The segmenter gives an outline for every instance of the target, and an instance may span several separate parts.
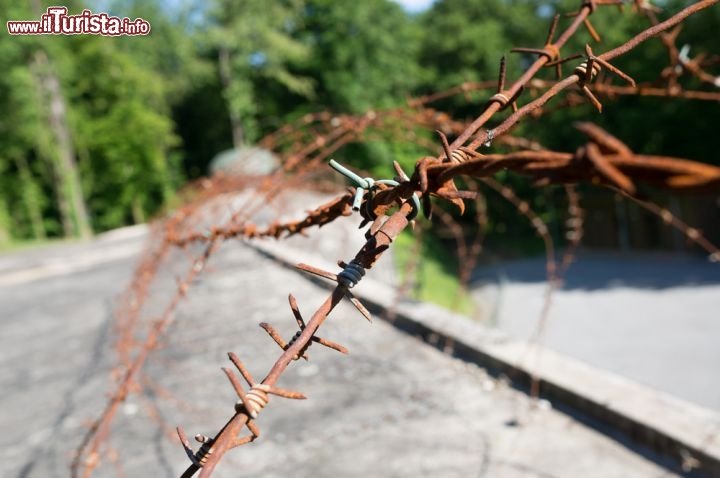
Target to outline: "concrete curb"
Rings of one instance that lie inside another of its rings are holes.
[[[514,339],[431,304],[405,302],[398,305],[396,315],[391,321],[394,326],[453,356],[478,365],[497,375],[506,375],[517,388],[528,389],[532,375],[539,379],[541,396],[551,401],[554,407],[623,443],[672,470],[685,476],[720,477],[720,414],[647,387],[620,376],[538,346]],[[277,242],[253,240],[247,244],[285,266],[295,269],[295,264],[302,262],[330,270],[338,269],[336,265],[310,251],[291,248]],[[378,317],[394,305],[394,290],[366,276],[353,292]]]

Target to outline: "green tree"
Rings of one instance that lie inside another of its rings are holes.
[[[318,103],[339,111],[360,113],[370,109],[400,105],[422,80],[422,72],[417,63],[420,48],[421,32],[415,22],[395,3],[385,0],[370,0],[359,2],[338,2],[330,0],[308,0],[304,12],[300,36],[313,52],[303,72],[318,80]]]
[[[293,37],[298,14],[302,6],[301,2],[293,0],[269,2],[262,0],[216,0],[210,13],[209,44],[216,53],[220,78],[231,124],[233,143],[237,148],[257,137],[259,112],[258,101],[268,83],[280,85],[292,93],[308,98],[313,97],[313,83],[311,79],[295,73],[292,66],[307,58],[310,49]]]
[[[64,234],[86,237],[91,234],[88,213],[81,185],[74,142],[68,109],[64,80],[59,72],[62,56],[57,42],[49,41],[46,37],[27,37],[3,37],[4,49],[10,54],[3,59],[11,73],[11,78],[5,85],[8,99],[27,98],[28,87],[34,90],[34,101],[23,101],[19,115],[25,120],[18,126],[9,126],[12,130],[7,145],[15,162],[21,182],[25,187],[32,178],[26,158],[17,156],[27,154],[29,146],[17,140],[22,137],[35,136],[35,154],[49,164],[53,177],[53,184]],[[3,9],[10,17],[18,19],[39,17],[43,10],[39,1],[31,1],[23,3],[14,3]],[[36,236],[44,235],[37,223],[37,207],[28,198],[35,193],[21,186],[21,192],[31,216]]]
[[[90,231],[89,217],[97,230],[142,221],[160,205],[170,199],[182,176],[178,168],[177,139],[173,132],[170,100],[180,96],[191,87],[193,75],[186,75],[189,55],[177,53],[175,58],[167,56],[173,42],[187,46],[191,40],[183,38],[181,25],[175,27],[157,8],[151,15],[161,41],[152,37],[114,38],[87,36],[0,37],[0,65],[6,73],[0,79],[0,100],[6,112],[0,122],[0,168],[3,172],[1,198],[7,206],[13,236],[43,238],[47,233],[56,234],[58,217],[64,234],[86,236]],[[2,1],[0,5],[12,20],[37,17],[44,7],[37,2],[17,3]],[[83,6],[79,1],[68,5],[71,13],[81,11]],[[55,202],[46,199],[55,190]],[[143,7],[150,10],[151,2],[144,2]]]
[[[0,169],[2,180],[0,189],[4,205],[8,209],[4,214],[7,238],[28,236],[38,239],[45,239],[46,231],[43,216],[44,199],[42,169],[38,170],[35,164],[39,143],[36,138],[43,133],[39,105],[35,98],[36,90],[33,77],[27,65],[20,61],[21,46],[10,42],[0,40],[0,61],[6,73],[0,77],[0,104],[4,105],[4,114],[0,121]],[[11,207],[13,212],[8,212]]]
[[[0,67],[5,72],[0,78],[0,102],[3,106],[4,113],[0,121],[0,170],[2,174],[1,196],[6,209],[5,222],[9,229],[8,236],[16,238],[31,237],[42,239],[46,234],[46,225],[43,219],[44,195],[52,191],[53,182],[48,180],[47,172],[58,173],[57,156],[50,155],[55,152],[45,146],[52,141],[52,134],[48,124],[48,108],[39,100],[40,84],[39,79],[32,70],[33,55],[39,51],[38,40],[34,37],[14,37],[4,34],[0,39]],[[1,2],[0,6],[11,19],[31,18],[32,12],[30,3]],[[71,217],[66,207],[63,217],[68,233],[73,234]],[[55,187],[56,197],[68,203],[61,187]],[[55,228],[52,220],[47,225],[51,231]]]
[[[173,125],[161,75],[145,65],[129,52],[124,51],[114,38],[88,37],[72,38],[75,76],[72,86],[72,99],[75,106],[74,115],[79,139],[78,143],[85,161],[83,171],[92,208],[96,217],[96,228],[105,229],[132,222],[143,222],[148,214],[170,199],[179,182],[178,160],[171,151],[179,142],[173,131]],[[150,42],[149,37],[139,37],[134,40]]]
[[[421,64],[432,73],[429,89],[435,91],[454,86],[466,81],[482,81],[496,78],[500,60],[513,46],[541,46],[549,23],[538,18],[536,11],[539,2],[519,0],[485,0],[481,2],[470,0],[441,0],[421,17],[423,29]],[[509,74],[517,73],[520,65],[518,58],[509,59]]]

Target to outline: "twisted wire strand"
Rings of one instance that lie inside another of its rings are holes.
[[[356,286],[366,273],[364,267],[355,261],[352,261],[346,265],[346,266],[337,276],[338,283],[348,288],[352,288]]]
[[[240,399],[236,402],[235,407],[236,411],[246,410],[252,418],[256,418],[260,411],[268,404],[269,400],[268,392],[271,388],[265,384],[259,383],[251,386],[250,390],[245,395],[246,402]]]

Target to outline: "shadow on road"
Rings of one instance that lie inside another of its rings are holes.
[[[637,254],[589,253],[585,252],[580,254],[565,275],[562,289],[598,289],[622,287],[657,289],[698,286],[720,284],[720,265],[696,256],[682,256],[667,254]],[[474,272],[472,280],[473,286],[502,281],[525,283],[546,282],[545,256],[481,266]]]

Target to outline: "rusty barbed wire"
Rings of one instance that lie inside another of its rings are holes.
[[[464,135],[468,137],[483,124],[476,120],[451,146],[444,140],[445,164],[419,163],[413,179],[404,180],[391,190],[382,191],[375,195],[380,206],[367,205],[365,210],[374,211],[399,199],[403,201],[400,209],[377,228],[378,218],[373,222],[366,245],[350,264],[340,263],[344,274],[353,263],[364,273],[364,268],[370,268],[395,237],[409,223],[408,218],[414,208],[408,200],[419,188],[425,199],[431,193],[461,205],[466,192],[457,190],[452,179],[462,174],[485,178],[502,167],[556,182],[589,181],[615,187],[630,195],[635,192],[635,184],[630,178],[646,180],[674,189],[716,188],[720,183],[720,169],[680,159],[637,155],[618,140],[594,126],[586,123],[577,126],[592,139],[574,154],[539,151],[528,151],[503,155],[482,155],[471,150],[492,138],[486,131],[480,142],[476,137],[467,149],[459,149]],[[628,43],[601,56],[595,56],[590,47],[586,47],[586,60],[576,68],[568,84],[578,83],[586,96],[600,109],[599,102],[585,85],[601,67],[611,71],[634,85],[634,81],[607,61],[633,47],[661,28],[669,28],[693,12],[717,2],[708,1],[697,4],[639,35]],[[317,329],[341,298],[346,295],[349,284],[333,274],[302,265],[303,270],[337,282],[337,287],[303,330],[291,343],[283,346],[284,352],[262,384],[271,387],[290,362],[302,356]],[[201,448],[197,453],[207,460],[204,464],[200,476],[209,477],[223,452],[240,443],[235,441],[239,429],[251,423],[258,410],[243,397],[242,389],[232,381],[243,405],[212,441],[216,453],[208,458],[208,453]],[[512,86],[509,90],[501,89],[486,110],[494,112],[515,101],[521,88]],[[584,2],[573,25],[583,23],[592,31],[587,17],[600,2]],[[183,476],[192,476],[199,468],[197,455],[195,461]],[[540,67],[552,57],[548,54],[536,62]],[[558,50],[566,38],[564,34],[555,46]],[[515,121],[523,114],[520,109],[515,112]],[[385,204],[380,197],[386,191]],[[258,435],[250,428],[254,438]],[[238,361],[233,360],[241,371]],[[247,382],[254,387],[252,379]]]
[[[147,335],[143,341],[138,344],[134,340],[133,335],[140,311],[149,289],[149,283],[172,246],[173,228],[183,224],[195,225],[191,217],[198,214],[199,208],[193,211],[183,207],[170,218],[165,227],[165,235],[155,251],[147,254],[134,275],[138,282],[131,287],[127,298],[131,306],[129,313],[124,321],[118,321],[120,332],[117,348],[121,370],[115,370],[115,374],[120,376],[115,389],[102,413],[91,425],[78,447],[71,465],[71,476],[76,477],[90,477],[100,461],[100,447],[108,439],[112,422],[120,406],[129,394],[138,388],[137,378],[149,355],[157,346],[160,338],[173,322],[175,309],[186,295],[193,281],[205,268],[210,257],[221,243],[219,235],[204,243],[202,253],[192,261],[192,265],[183,278],[177,280],[176,292],[158,318],[150,323]],[[265,181],[259,185],[257,194],[244,204],[250,206],[253,200],[270,199],[278,193],[278,185]],[[220,177],[219,184],[202,184],[202,188],[207,190],[217,185],[222,192],[227,178]],[[228,223],[233,223],[247,210],[242,207],[230,217]],[[294,179],[283,184],[294,184],[297,178]],[[135,349],[135,356],[130,359],[130,352]],[[276,181],[282,180],[277,176]]]
[[[338,275],[306,265],[297,265],[302,270],[333,281],[337,284],[329,297],[317,310],[301,330],[300,334],[289,343],[283,346],[284,351],[267,376],[259,383],[255,383],[244,368],[237,356],[229,355],[232,361],[251,387],[249,395],[245,393],[239,382],[230,371],[226,372],[240,400],[231,419],[214,438],[209,439],[210,447],[192,453],[192,464],[182,476],[187,477],[192,476],[201,468],[200,477],[210,476],[222,455],[231,448],[250,442],[259,435],[259,431],[253,421],[259,412],[268,402],[267,392],[290,398],[302,398],[300,394],[290,394],[277,391],[274,386],[280,376],[293,360],[301,357],[311,341],[317,341],[315,334],[317,330],[337,304],[345,297],[353,298],[349,290],[357,281],[347,282],[342,279],[342,274],[351,269],[359,272],[371,268],[400,232],[409,224],[408,215],[412,214],[413,206],[408,202],[404,202],[398,211],[383,222],[372,232],[368,231],[368,239],[365,245],[349,263],[338,264],[344,269]],[[241,430],[247,426],[252,436],[240,439],[236,438]],[[363,308],[355,298],[354,304],[366,318],[370,315]],[[266,393],[255,398],[249,396],[255,389]],[[291,308],[296,318],[300,315],[291,298]],[[181,428],[178,428],[179,435],[184,435]]]
[[[508,135],[517,121],[532,114],[561,92],[574,85],[598,110],[602,107],[595,93],[609,97],[622,94],[654,94],[609,63],[654,35],[662,35],[690,15],[715,4],[719,0],[703,0],[650,27],[621,46],[597,56],[588,45],[583,60],[569,77],[552,84],[534,77],[544,67],[554,67],[560,77],[562,64],[579,57],[561,58],[560,50],[582,25],[593,37],[598,35],[588,17],[600,6],[620,4],[613,0],[585,0],[569,25],[555,40],[560,17],[554,19],[542,50],[520,49],[539,58],[509,87],[503,63],[497,83],[464,84],[449,91],[408,101],[410,108],[371,111],[359,116],[322,113],[307,115],[265,137],[259,144],[284,153],[281,167],[267,178],[239,178],[220,176],[199,181],[189,189],[189,200],[152,234],[156,238],[136,271],[122,310],[118,311],[120,377],[104,411],[88,431],[72,462],[72,476],[89,477],[100,462],[100,445],[107,440],[117,408],[138,386],[139,372],[174,318],[174,312],[195,278],[205,270],[210,257],[224,241],[235,238],[288,237],[350,215],[355,201],[363,222],[370,224],[363,247],[350,262],[339,262],[340,271],[335,273],[300,264],[298,269],[328,279],[337,285],[327,299],[306,322],[293,295],[289,296],[290,308],[300,330],[286,342],[269,323],[262,326],[283,352],[266,377],[258,382],[250,375],[237,355],[228,356],[248,385],[247,392],[233,371],[224,369],[238,397],[231,418],[214,436],[196,435],[201,448],[193,451],[183,430],[178,426],[177,434],[191,464],[182,476],[209,477],[228,449],[255,441],[261,432],[254,421],[273,395],[291,399],[305,399],[304,395],[275,386],[291,361],[306,357],[311,342],[345,353],[343,346],[316,336],[317,330],[342,298],[348,298],[367,320],[371,314],[350,291],[410,223],[419,206],[410,199],[417,194],[427,217],[432,216],[431,196],[441,198],[464,210],[465,200],[478,198],[479,191],[471,180],[460,191],[454,181],[463,178],[477,179],[497,190],[530,220],[540,235],[550,237],[545,224],[513,191],[490,178],[495,172],[506,169],[532,178],[538,185],[564,184],[570,205],[568,225],[571,245],[557,268],[553,253],[548,252],[548,273],[552,288],[571,260],[573,251],[582,236],[582,212],[573,183],[586,182],[616,189],[677,227],[717,259],[720,253],[702,234],[657,206],[636,198],[637,186],[644,183],[674,191],[719,191],[720,168],[679,158],[636,154],[618,139],[590,123],[580,123],[576,127],[589,138],[587,142],[573,153],[546,150],[531,140]],[[415,130],[440,132],[442,152],[439,156],[422,158],[410,176],[396,162],[394,183],[373,182],[371,194],[360,194],[361,185],[292,221],[276,221],[263,228],[249,222],[254,213],[274,200],[282,192],[325,174],[324,161],[345,145],[377,136],[400,137],[420,145],[427,139],[415,135]],[[139,343],[132,337],[153,278],[172,250],[186,250],[194,244],[202,247],[160,317],[151,322],[145,339]],[[468,125],[426,105],[452,95],[491,87],[496,88],[482,113]],[[253,191],[220,227],[202,221],[217,214],[242,187]],[[707,92],[675,90],[662,96],[717,100]],[[481,129],[496,113],[510,106],[514,112],[492,130]],[[463,256],[475,260],[482,244],[480,231],[470,246],[463,244]],[[517,150],[502,154],[480,154],[478,148],[504,143]],[[601,72],[611,72],[629,83],[627,87],[596,81]],[[545,91],[523,107],[516,106],[524,90]],[[635,2],[639,12],[653,11],[642,2]],[[702,79],[700,70],[685,66],[687,71]],[[695,57],[699,69],[709,64]],[[245,427],[250,435],[239,437]],[[451,143],[446,136],[456,136]]]
[[[483,243],[488,222],[486,201],[476,181],[465,181],[465,188],[475,195],[472,201],[474,205],[474,217],[469,221],[474,227],[472,234],[467,234],[468,230],[467,225],[460,222],[449,212],[441,208],[434,209],[433,218],[437,218],[440,222],[451,235],[456,245],[455,251],[457,255],[457,274],[459,286],[452,302],[457,307],[461,306],[463,296],[468,296],[468,289],[472,274],[483,248]]]
[[[338,198],[320,207],[303,219],[296,221],[274,223],[263,229],[246,222],[254,213],[266,205],[282,190],[304,184],[317,173],[322,161],[341,147],[357,139],[371,127],[381,128],[386,126],[375,113],[370,112],[358,118],[347,116],[340,118],[325,113],[302,118],[302,124],[317,121],[330,123],[330,130],[320,134],[307,143],[295,144],[278,171],[267,178],[253,178],[219,175],[210,179],[201,179],[186,189],[186,205],[178,209],[164,225],[162,239],[156,242],[157,251],[148,255],[136,271],[130,288],[123,302],[127,308],[117,311],[118,351],[120,368],[114,374],[121,377],[105,409],[90,427],[78,448],[71,467],[72,476],[90,477],[98,463],[100,445],[106,441],[118,406],[137,385],[134,380],[151,351],[156,347],[157,339],[172,322],[172,315],[189,288],[194,275],[184,280],[178,280],[176,293],[163,313],[151,326],[148,339],[140,343],[133,339],[139,314],[155,274],[172,248],[185,249],[192,244],[204,244],[206,248],[202,255],[208,258],[219,244],[228,239],[239,237],[286,237],[302,233],[308,228],[322,225],[349,213],[347,209],[349,196]],[[212,200],[237,193],[237,189],[253,187],[256,193],[234,212],[224,227],[200,225],[203,214],[223,206],[223,202],[213,205]],[[389,115],[391,122],[404,126],[417,122],[440,127],[450,117],[432,110],[423,111],[420,115],[397,110]],[[293,128],[289,127],[261,142],[265,144],[282,141],[285,134],[292,133]],[[136,356],[130,360],[131,350],[136,350]],[[202,272],[203,266],[196,272]]]
[[[528,163],[541,162],[547,170],[548,162],[552,162],[551,169],[559,171],[574,181],[593,179],[603,178],[604,184],[617,187],[609,178],[616,174],[625,174],[619,169],[611,174],[601,168],[588,172],[587,164],[595,164],[599,161],[607,161],[613,168],[619,148],[623,150],[622,160],[633,165],[649,162],[654,174],[671,175],[671,179],[679,174],[683,177],[700,171],[705,172],[706,165],[696,168],[701,164],[674,158],[655,158],[651,160],[634,155],[618,140],[592,125],[581,123],[580,128],[594,140],[581,149],[583,153],[579,156],[585,163],[585,167],[578,169],[573,162],[578,155],[545,151],[528,151],[503,155],[492,155],[491,163],[513,162],[511,169],[522,172]],[[348,288],[356,282],[346,283],[340,279],[342,273],[347,271],[350,263],[363,270],[370,268],[397,235],[409,222],[408,217],[414,209],[407,195],[399,211],[388,218],[378,216],[370,229],[366,245],[349,264],[340,263],[343,270],[339,275],[304,265],[297,265],[302,270],[333,281],[338,284],[332,294],[316,312],[308,324],[287,344],[280,338],[272,337],[285,351],[262,383],[271,388],[291,361],[302,357],[319,326],[338,302],[349,293]],[[243,404],[216,437],[202,442],[212,444],[193,453],[193,463],[183,476],[191,476],[201,468],[201,477],[210,476],[220,456],[229,449],[254,440],[260,432],[249,425],[251,436],[239,439],[235,438],[243,427],[248,425],[267,403],[268,397],[262,395],[257,399],[243,398],[241,389],[234,380],[233,385]],[[477,172],[473,163],[475,159],[462,164],[463,170],[452,164],[440,171],[435,167],[428,167],[429,191],[438,190],[432,186],[443,181],[433,182],[434,175],[451,179],[461,174],[483,177],[488,172],[485,164]],[[379,205],[370,204],[360,210],[374,211],[387,205],[382,203],[381,192],[372,197],[367,197],[364,201],[379,200]],[[540,233],[547,234],[546,226],[535,215],[528,215]],[[406,181],[391,189],[386,189],[385,201],[390,201],[391,195],[412,182]],[[636,167],[631,174],[634,179],[648,179],[641,168]],[[601,155],[603,159],[588,160],[583,157],[588,149]],[[510,190],[497,185],[505,197],[514,198]],[[666,180],[665,184],[673,188],[678,188],[678,181]],[[291,298],[291,307],[296,318],[300,315]],[[707,166],[716,175],[720,174],[720,168]],[[252,393],[257,384],[248,378]],[[520,201],[517,208],[530,214]],[[354,304],[367,317],[364,308]],[[232,359],[241,371],[238,359]],[[554,275],[554,265],[547,268]],[[272,336],[277,334],[266,328]],[[267,393],[272,389],[262,390]],[[557,154],[564,155],[558,159]]]
[[[623,191],[619,191],[622,196],[631,201],[660,218],[666,224],[674,228],[680,232],[690,241],[705,250],[709,255],[709,259],[713,262],[720,262],[720,249],[716,246],[703,235],[701,231],[687,224],[674,215],[667,209],[659,206],[652,202],[643,200],[628,194]]]
[[[471,158],[466,161],[437,163],[418,171],[418,186],[443,198],[442,187],[450,189],[449,183],[458,176],[488,177],[498,171],[510,169],[516,173],[534,178],[537,184],[588,182],[595,184],[614,187],[631,195],[636,191],[635,181],[640,180],[661,188],[677,191],[716,191],[720,183],[720,167],[672,157],[636,154],[616,138],[591,123],[577,123],[576,127],[588,136],[590,141],[572,153],[527,150],[502,154],[482,154],[466,149],[461,150]]]
[[[584,234],[584,219],[585,213],[581,206],[579,193],[576,185],[567,183],[564,187],[565,194],[568,200],[568,218],[565,223],[566,229],[565,239],[569,242],[564,252],[558,268],[558,275],[561,280],[575,259],[575,254],[577,249],[580,244]]]

